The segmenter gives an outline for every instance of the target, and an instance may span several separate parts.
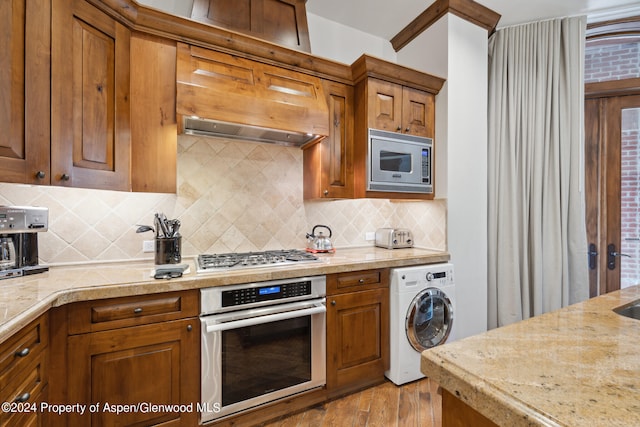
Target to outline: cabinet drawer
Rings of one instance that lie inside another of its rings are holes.
[[[40,352],[37,356],[33,357],[29,364],[9,381],[0,393],[0,400],[3,402],[10,402],[34,403],[37,396],[40,395],[47,382],[47,361],[46,363],[47,352]],[[12,415],[3,413],[2,415]]]
[[[331,295],[336,293],[347,292],[363,289],[370,289],[382,287],[388,287],[389,281],[389,269],[381,269],[367,270],[335,274],[327,277],[327,294]]]
[[[0,426],[3,427],[15,426],[28,427],[39,427],[46,426],[43,420],[43,415],[39,412],[39,408],[32,408],[35,410],[29,412],[3,413],[0,419]],[[40,404],[35,404],[38,406]]]
[[[69,335],[121,328],[198,316],[198,291],[189,291],[109,299],[77,303],[70,306],[68,311]]]
[[[48,345],[48,314],[45,314],[28,325],[0,346],[0,389],[4,389],[10,381],[12,381],[26,366],[31,364]]]
[[[47,422],[49,414],[41,412],[40,407],[42,402],[48,402],[47,395],[47,386],[45,385],[40,392],[33,396],[21,407],[16,406],[15,408],[18,412],[2,412],[0,415],[0,427],[20,426],[21,427],[43,427],[51,425],[51,422]],[[57,415],[50,415],[53,417],[57,417]]]

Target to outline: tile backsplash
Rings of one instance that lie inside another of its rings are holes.
[[[152,233],[135,234],[136,224],[153,224],[154,212],[163,212],[170,218],[180,218],[184,258],[198,254],[290,248],[305,248],[305,235],[315,224],[324,224],[332,229],[334,246],[339,247],[368,246],[374,243],[365,240],[365,233],[381,227],[405,227],[413,230],[417,247],[446,250],[446,200],[392,202],[387,200],[367,199],[306,202],[302,196],[302,150],[298,148],[238,141],[180,135],[178,139],[178,194],[137,193],[0,183],[0,204],[45,206],[49,208],[49,231],[39,235],[40,262],[50,264],[141,259],[153,259],[153,253],[142,253],[142,240],[154,238]]]

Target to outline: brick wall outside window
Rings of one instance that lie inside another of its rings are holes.
[[[623,112],[622,123],[622,150],[621,159],[622,163],[621,180],[621,225],[622,229],[621,246],[618,251],[631,256],[631,258],[622,258],[615,261],[621,263],[621,288],[637,284],[640,273],[640,152],[638,148],[640,140],[640,109],[630,109]],[[600,42],[588,43],[585,52],[585,82],[587,83],[640,77],[640,40],[621,40],[612,44]]]
[[[600,42],[596,42],[588,43],[585,52],[585,83],[613,80],[617,80],[640,77],[640,41],[632,41],[613,44]]]
[[[640,273],[640,176],[639,162],[640,156],[639,144],[640,140],[640,108],[624,110],[622,120],[622,160],[621,183],[621,224],[622,228],[620,252],[632,256],[620,260],[622,268],[621,273],[621,287],[629,286],[637,284]]]

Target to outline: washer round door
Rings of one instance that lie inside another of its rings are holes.
[[[416,295],[408,309],[406,319],[406,332],[409,342],[413,348],[420,352],[445,342],[450,334],[453,322],[453,309],[452,304],[446,293],[437,288],[426,288]]]

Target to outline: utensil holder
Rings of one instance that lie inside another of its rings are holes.
[[[157,237],[155,240],[155,265],[172,264],[176,264],[181,262],[181,236],[176,236],[174,237]]]

